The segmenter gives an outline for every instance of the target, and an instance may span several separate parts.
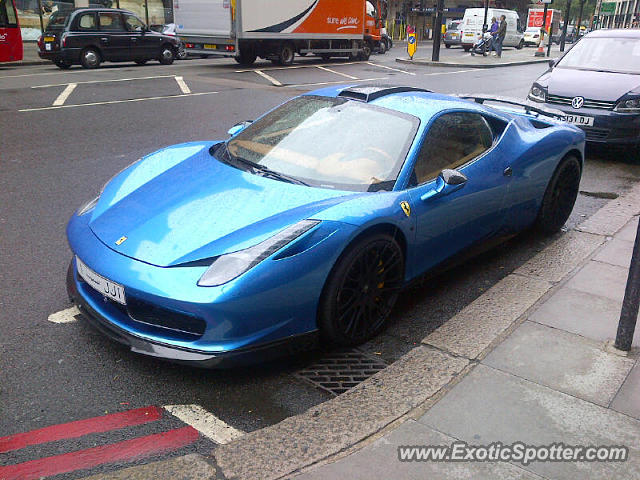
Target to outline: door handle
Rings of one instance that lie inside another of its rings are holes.
[[[511,177],[513,173],[513,171],[511,167],[507,167],[506,169],[505,167],[504,173],[503,171],[504,176]]]
[[[101,37],[101,39],[100,39],[102,43],[108,43],[109,41],[108,37]]]

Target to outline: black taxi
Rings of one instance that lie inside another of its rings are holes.
[[[55,63],[60,69],[68,69],[74,64],[79,64],[88,69],[98,68],[103,61],[119,62],[134,61],[141,65],[152,59],[166,65],[173,63],[179,47],[177,38],[152,31],[136,16],[127,10],[106,8],[81,8],[70,10],[60,9],[52,14],[46,29],[38,41],[39,56]]]

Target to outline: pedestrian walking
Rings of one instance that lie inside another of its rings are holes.
[[[491,42],[486,42],[485,45],[490,44],[490,51],[493,51],[495,47],[494,47],[496,39],[497,32],[499,27],[499,24],[496,17],[492,17],[491,22],[491,26],[489,30],[489,32],[491,35]],[[486,52],[485,50],[484,56],[486,56]]]
[[[501,57],[502,51],[502,46],[504,39],[506,35],[507,28],[507,24],[505,15],[500,15],[500,23],[496,35],[496,40],[494,43],[494,47],[495,51],[493,54],[494,56]]]

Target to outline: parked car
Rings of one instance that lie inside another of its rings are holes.
[[[455,45],[461,45],[461,33],[459,29],[460,22],[451,22],[445,33],[444,38],[444,43],[446,48],[450,48]]]
[[[476,44],[481,41],[482,37],[485,14],[485,8],[466,8],[462,22],[458,28],[461,32],[461,44],[465,51],[469,51]],[[487,22],[489,25],[492,17],[499,19],[501,15],[505,15],[506,19],[507,27],[506,35],[503,42],[503,46],[510,47],[515,47],[519,49],[524,47],[523,31],[518,13],[512,10],[489,8],[486,13]]]
[[[577,31],[574,25],[568,25],[567,27],[566,38],[565,43],[574,43],[577,39]],[[552,41],[557,44],[561,43],[563,32],[563,28],[561,25],[558,31],[552,33]]]
[[[176,26],[174,23],[171,23],[163,25],[161,32],[164,35],[175,37],[178,43],[178,50],[175,58],[182,60],[187,58],[187,53],[184,44],[176,33]]]
[[[73,255],[67,278],[68,293],[92,324],[133,351],[171,360],[213,367],[287,354],[301,344],[307,347],[319,336],[332,345],[357,345],[377,334],[385,325],[401,289],[412,280],[485,241],[501,238],[534,226],[544,232],[557,232],[568,218],[577,195],[583,163],[584,132],[553,117],[562,114],[527,106],[529,112],[485,106],[474,101],[429,92],[418,88],[366,85],[333,87],[304,94],[281,105],[254,122],[244,122],[231,128],[229,140],[190,142],[167,147],[136,162],[111,179],[96,198],[83,205],[70,219],[66,233]]]
[[[533,45],[534,46],[539,46],[541,39],[541,29],[538,27],[530,27],[525,30],[524,35],[524,45],[527,46]]]
[[[48,25],[38,42],[39,56],[44,59],[50,60],[62,69],[67,69],[76,64],[80,64],[85,68],[98,68],[103,61],[121,62],[126,61],[134,61],[139,64],[143,64],[150,60],[157,60],[161,63],[167,65],[172,63],[178,51],[178,38],[151,31],[138,17],[126,10],[106,8],[82,8],[73,10],[58,10],[51,15]]]
[[[591,32],[578,41],[567,53],[556,62],[552,61],[551,68],[534,82],[529,93],[529,99],[565,111],[567,121],[577,125],[585,131],[587,142],[626,145],[640,145],[640,31],[631,29],[618,30],[598,30]]]

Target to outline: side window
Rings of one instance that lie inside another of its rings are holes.
[[[98,14],[99,18],[100,30],[113,32],[120,31],[124,31],[124,27],[121,16],[119,12],[102,12]]]
[[[142,31],[145,25],[142,21],[133,15],[128,14],[124,14],[125,22],[128,31]]]
[[[487,122],[480,114],[468,112],[455,112],[441,115],[433,123],[426,134],[414,168],[414,184],[421,184],[434,179],[444,169],[455,169],[467,163],[490,148],[493,142],[493,134]]]
[[[88,13],[80,16],[77,24],[79,30],[88,31],[96,30],[96,26],[95,15],[94,13]]]

